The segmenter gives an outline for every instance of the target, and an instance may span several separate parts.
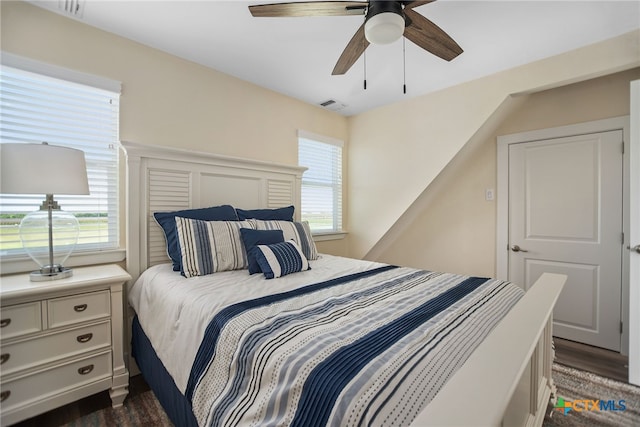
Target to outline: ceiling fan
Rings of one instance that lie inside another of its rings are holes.
[[[450,61],[462,53],[462,49],[453,39],[434,23],[412,9],[436,0],[412,1],[392,1],[373,0],[369,1],[317,1],[280,3],[248,6],[253,17],[280,17],[365,15],[365,22],[361,25],[347,45],[337,62],[331,75],[344,75],[363,53],[370,43],[377,44],[384,44],[393,42],[403,36],[422,48],[443,59]]]

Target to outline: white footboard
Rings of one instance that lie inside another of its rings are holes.
[[[541,426],[550,395],[554,389],[551,373],[553,358],[552,333],[552,311],[567,277],[563,275],[544,273],[476,350],[462,367],[415,420],[411,426]]]

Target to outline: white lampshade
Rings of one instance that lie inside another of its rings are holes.
[[[0,193],[7,194],[33,194],[82,195],[90,194],[89,190],[84,152],[76,149],[46,144],[34,144],[2,143],[0,147],[1,174],[0,183]]]
[[[27,214],[20,223],[19,232],[23,247],[27,253],[38,265],[41,269],[30,274],[31,281],[57,280],[72,276],[72,270],[62,266],[75,247],[79,234],[79,223],[73,214],[62,211],[54,198],[54,194],[69,195],[81,195],[90,194],[89,189],[84,152],[80,150],[45,144],[30,144],[8,143],[0,145],[0,194],[45,194],[45,200],[38,211]]]
[[[405,27],[405,22],[402,16],[396,13],[390,12],[386,12],[382,13],[378,13],[367,20],[365,24],[365,37],[371,44],[388,44],[397,40],[403,35]]]

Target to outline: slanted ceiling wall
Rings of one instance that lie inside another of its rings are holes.
[[[485,194],[486,189],[496,189],[496,149],[498,136],[572,124],[601,119],[628,115],[630,104],[630,81],[640,79],[640,67],[626,71],[529,95],[524,95],[508,104],[516,106],[505,119],[496,113],[484,128],[495,128],[493,122],[497,122],[497,128],[484,138],[478,138],[478,144],[467,144],[444,169],[376,245],[368,256],[374,259],[438,271],[447,271],[473,275],[496,277],[496,200],[486,201]]]
[[[519,106],[524,95],[630,69],[640,65],[640,31],[635,31],[613,39],[466,83],[447,89],[361,114],[350,118],[349,163],[349,252],[351,256],[405,263],[410,260],[419,267],[427,267],[427,262],[408,255],[413,251],[425,250],[414,239],[426,239],[430,236],[418,234],[418,230],[407,229],[412,243],[405,245],[408,234],[394,233],[394,224],[399,229],[421,216],[420,212],[414,212],[410,208],[461,150],[468,151],[491,135],[505,118]],[[442,250],[455,260],[454,270],[460,270],[481,251],[492,252],[491,246],[495,238],[491,234],[468,229],[450,229],[449,239]],[[452,217],[469,217],[481,213],[475,211],[478,205],[461,203],[456,206],[459,210],[443,214]],[[486,271],[493,266],[482,260],[472,269]],[[484,153],[477,162],[488,162],[491,156]],[[492,178],[467,176],[471,179],[483,180],[490,183]],[[491,239],[486,243],[476,246],[485,236]]]

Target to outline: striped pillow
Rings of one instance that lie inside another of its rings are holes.
[[[257,261],[266,279],[271,279],[281,277],[293,273],[309,270],[310,268],[308,261],[297,244],[293,241],[288,241],[269,245],[257,245],[253,250]]]
[[[254,228],[258,230],[282,230],[283,232],[285,241],[293,240],[300,248],[307,259],[308,260],[315,260],[318,258],[318,254],[309,225],[307,221],[299,222],[268,220],[269,221],[251,219],[250,221],[254,224]]]
[[[182,266],[181,273],[186,277],[200,276],[222,271],[245,269],[249,265],[240,235],[240,228],[254,228],[248,221],[207,221],[176,217],[176,227],[180,249]]]

